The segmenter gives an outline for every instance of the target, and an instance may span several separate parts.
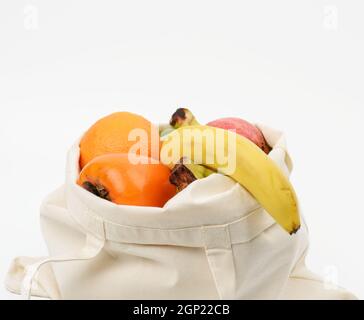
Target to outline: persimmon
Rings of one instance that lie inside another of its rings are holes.
[[[81,169],[89,162],[96,157],[104,154],[113,153],[124,153],[133,152],[157,159],[159,156],[159,139],[158,128],[142,116],[128,112],[115,112],[99,120],[89,128],[80,141],[80,159],[79,163]],[[134,129],[140,129],[135,131],[133,132]]]
[[[170,169],[166,166],[160,163],[151,163],[150,159],[140,156],[141,161],[136,164],[132,163],[129,159],[128,154],[123,154],[108,154],[96,157],[87,164],[81,171],[77,183],[85,189],[102,198],[113,202],[119,204],[138,206],[142,206],[163,207],[166,202],[176,194],[176,187],[170,183],[169,179],[170,173]]]

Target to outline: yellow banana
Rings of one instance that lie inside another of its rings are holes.
[[[188,164],[188,163],[183,165],[187,166],[185,167],[188,169],[192,172],[196,179],[201,179],[207,177],[212,174],[216,172],[204,166],[192,163]]]
[[[201,164],[219,172],[228,175],[248,190],[268,213],[290,234],[295,233],[300,227],[300,220],[296,195],[292,185],[277,165],[258,147],[248,139],[233,132],[218,128],[198,125],[192,126],[183,126],[170,133],[163,142],[160,156],[161,162],[172,168],[179,161],[181,157],[186,157],[190,159],[195,163]],[[221,163],[222,155],[226,155],[229,163]]]

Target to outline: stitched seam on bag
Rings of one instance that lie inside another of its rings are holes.
[[[310,281],[318,283],[321,283],[322,285],[323,281],[316,279],[307,278],[303,277],[297,277],[293,276],[295,277],[289,277],[289,279],[294,280],[301,280]],[[340,288],[339,286],[336,287]]]
[[[100,237],[100,234],[98,234],[93,230],[92,230],[84,224],[79,221],[76,217],[67,210],[68,213],[71,219],[79,226],[81,230],[83,230],[85,234],[91,234],[97,238],[101,240],[104,240],[105,238],[105,225],[103,220],[102,222],[103,232],[103,236]],[[97,218],[91,217],[94,220]]]
[[[129,225],[120,224],[107,220],[103,218],[99,218],[99,215],[85,203],[83,203],[83,204],[91,214],[90,215],[93,220],[94,219],[98,218],[107,223],[118,226],[136,229],[158,230],[162,230],[171,231],[178,230],[193,229],[197,229],[201,227],[202,226],[194,227],[189,227],[173,228],[169,229],[157,228],[142,227]],[[205,227],[211,226],[212,227],[217,226],[215,227],[229,225],[246,219],[256,211],[263,208],[260,205],[255,208],[251,210],[242,217],[236,220],[222,224],[202,225]],[[71,217],[74,214],[70,213]],[[92,214],[94,217],[91,216]]]
[[[199,229],[202,227],[222,227],[238,221],[238,220],[225,224],[224,224],[202,225],[190,227],[172,228],[166,229],[162,228],[158,228],[144,227],[139,226],[125,225],[112,222],[108,220],[105,220],[105,222],[114,226],[118,226],[132,229],[141,230],[150,230],[167,231],[192,230]]]
[[[104,222],[111,225],[116,227],[120,227],[128,229],[140,230],[145,231],[147,230],[152,231],[167,231],[165,232],[174,231],[180,231],[193,230],[197,230],[201,228],[201,226],[190,227],[178,228],[167,229],[157,228],[139,227],[127,225],[123,225],[111,222],[107,220],[104,221]],[[216,227],[221,226],[225,226],[223,225],[211,225]]]
[[[222,300],[222,295],[218,284],[217,281],[216,275],[214,271],[214,267],[216,268],[212,260],[212,259],[209,258],[208,253],[206,248],[204,249],[205,253],[205,254],[211,275],[213,279],[216,291],[219,297],[219,300]]]
[[[71,218],[85,233],[89,233],[93,234],[96,238],[117,242],[117,240],[113,239],[107,239],[107,230],[106,223],[112,226],[117,228],[119,227],[133,230],[142,231],[159,231],[163,232],[188,231],[201,231],[201,228],[214,228],[223,227],[229,229],[229,226],[233,224],[238,223],[247,219],[254,214],[256,214],[256,211],[263,209],[259,206],[251,210],[243,217],[226,224],[216,225],[208,225],[193,227],[176,228],[168,229],[154,228],[138,227],[127,225],[118,224],[110,221],[101,219],[86,205],[85,205],[88,210],[89,217],[94,220],[99,219],[100,222],[102,222],[103,235],[101,236],[88,228],[82,223],[77,219],[76,219],[72,213],[68,210],[67,211]],[[251,241],[260,235],[258,234],[250,239],[241,242],[233,243],[231,239],[230,230],[228,230],[229,232],[228,236],[230,241],[230,246],[236,244],[246,243]],[[262,231],[270,228],[275,225],[273,224],[267,228]],[[142,243],[145,244],[149,244],[149,243]],[[135,242],[138,244],[140,242]],[[159,242],[155,243],[159,244]]]
[[[231,244],[233,245],[237,245],[247,243],[252,241],[258,237],[264,232],[265,232],[271,228],[275,227],[277,224],[276,222],[272,222],[270,225],[265,227],[264,229],[257,233],[252,236],[251,238],[244,240],[236,242],[232,242]]]
[[[118,227],[122,227],[139,230],[152,230],[165,231],[194,230],[199,229],[202,227],[225,227],[235,223],[237,223],[246,219],[255,213],[255,211],[256,211],[262,208],[260,206],[250,211],[243,217],[228,223],[220,224],[204,225],[191,227],[171,228],[167,229],[161,228],[155,228],[136,226],[120,224],[107,220],[103,219],[104,223],[110,224],[110,225]],[[95,213],[90,209],[92,214],[95,215]],[[90,218],[94,219],[96,218],[92,217]]]
[[[216,248],[223,249],[227,249],[231,248],[231,244],[232,245],[228,226],[226,225],[222,225],[217,227],[211,226],[203,227],[202,230],[204,244],[206,248],[211,249]],[[215,237],[210,238],[212,237],[208,234],[212,233],[220,230],[219,234],[223,234],[223,240],[222,238],[218,239],[218,235],[215,232]],[[215,241],[210,239],[216,239],[221,240],[219,241]]]

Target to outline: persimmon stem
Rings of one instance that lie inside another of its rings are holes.
[[[111,201],[108,190],[103,186],[100,184],[94,184],[88,181],[86,181],[82,183],[82,187],[88,191],[101,198]]]

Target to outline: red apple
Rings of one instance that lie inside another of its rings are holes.
[[[229,117],[227,118],[223,118],[212,121],[206,124],[209,126],[235,131],[236,133],[245,137],[254,143],[263,150],[267,154],[270,152],[271,148],[267,143],[261,131],[257,127],[250,123],[245,120],[238,118]]]

